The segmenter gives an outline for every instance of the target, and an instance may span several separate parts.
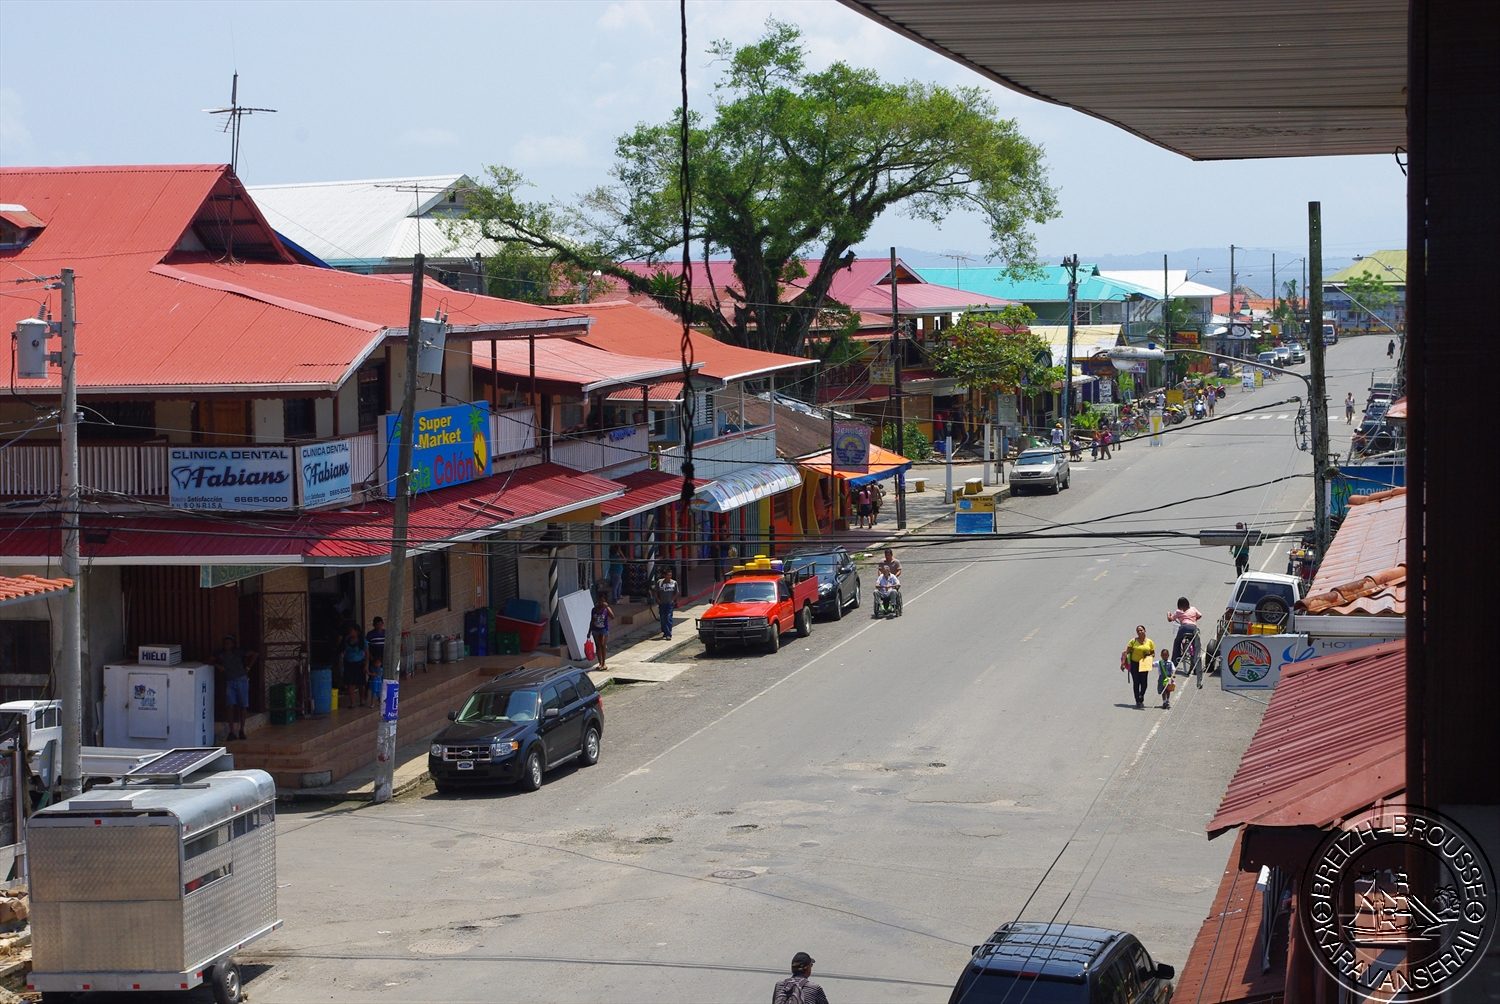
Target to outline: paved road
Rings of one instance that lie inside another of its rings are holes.
[[[258,1001],[763,1000],[795,950],[809,950],[833,1000],[944,1001],[973,944],[1017,913],[1132,929],[1161,960],[1181,966],[1228,856],[1229,840],[1207,841],[1202,832],[1264,708],[1249,699],[1189,686],[1171,711],[1133,708],[1117,657],[1136,622],[1167,640],[1165,614],[1180,593],[1210,612],[1225,601],[1233,573],[1227,549],[1202,549],[1191,541],[1112,538],[906,545],[907,614],[901,620],[873,622],[860,612],[768,655],[709,658],[689,648],[690,669],[668,684],[622,688],[609,694],[604,757],[597,767],[562,770],[536,795],[499,791],[444,798],[429,790],[384,806],[285,811],[278,824],[284,931],[259,946],[251,989]],[[1077,465],[1070,492],[1006,502],[1004,529],[1195,529],[1245,519],[1274,528],[1310,520],[1309,457],[1293,448],[1293,405],[1269,407],[1302,391],[1286,376],[1254,392],[1230,391],[1217,422],[1179,427],[1159,448],[1132,441],[1112,461]],[[1331,400],[1362,389],[1384,360],[1384,339],[1350,340],[1330,350]],[[1253,563],[1280,570],[1285,548],[1260,548]],[[1170,503],[1288,477],[1285,481],[1175,506]]]

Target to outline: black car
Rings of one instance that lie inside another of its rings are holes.
[[[835,546],[823,548],[803,548],[792,551],[784,559],[784,566],[788,571],[811,567],[818,580],[818,599],[814,607],[814,614],[828,616],[835,620],[840,619],[846,610],[860,608],[860,578],[855,564],[845,548]]]
[[[973,956],[953,990],[949,1004],[1107,1004],[1167,1004],[1175,971],[1170,965],[1155,964],[1137,938],[1128,933],[1079,925],[1020,922],[1003,925],[985,944],[973,947]]]
[[[464,783],[518,783],[528,791],[541,788],[544,772],[577,759],[586,767],[598,763],[603,726],[602,700],[586,672],[569,667],[524,669],[505,672],[472,693],[459,711],[449,713],[450,724],[433,739],[429,755],[429,772],[439,792],[447,792]]]

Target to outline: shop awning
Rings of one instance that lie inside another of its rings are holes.
[[[693,503],[693,508],[700,511],[727,512],[801,485],[802,479],[797,467],[790,464],[778,463],[752,466],[718,478],[699,490]]]
[[[611,479],[626,488],[624,495],[601,504],[600,524],[610,524],[675,501],[679,499],[683,480],[681,476],[658,471],[647,470]],[[703,480],[695,480],[695,488],[701,489],[710,483]]]
[[[872,443],[869,448],[869,470],[864,474],[842,471],[832,471],[834,475],[855,486],[891,478],[910,469],[912,462],[903,456]],[[828,450],[798,462],[801,467],[825,476],[830,474],[830,459]]]
[[[81,556],[87,564],[124,566],[281,565],[367,567],[387,563],[393,534],[394,503],[381,500],[350,508],[303,513],[219,513],[178,511],[162,516],[89,511],[82,516]],[[598,506],[627,492],[619,483],[548,463],[501,473],[469,483],[413,496],[410,507],[408,541],[412,549],[435,550],[512,528],[591,510],[585,520],[597,519]],[[44,564],[61,554],[60,516],[53,511],[0,520],[0,566]]]

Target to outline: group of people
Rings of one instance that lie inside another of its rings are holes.
[[[857,521],[857,528],[873,528],[878,520],[878,516],[883,500],[883,488],[874,482],[858,486],[852,490],[852,502]]]
[[[887,548],[884,553],[884,560],[878,565],[878,573],[875,585],[875,617],[887,615],[902,616],[903,610],[900,576],[902,568],[900,561],[896,559],[892,550]]]
[[[609,637],[614,617],[611,601],[618,601],[620,593],[612,566],[610,576],[610,587],[608,596],[601,590],[596,597],[590,617],[589,631],[594,644],[598,669],[603,670],[607,668],[608,648]],[[671,640],[674,615],[681,591],[670,565],[665,563],[659,566],[660,575],[650,590],[650,597],[657,607],[663,639]],[[611,548],[611,559],[618,549]]]
[[[345,692],[349,708],[379,705],[385,668],[384,667],[386,635],[383,617],[374,617],[369,632],[363,632],[357,623],[346,625],[339,647],[341,666],[340,682]]]
[[[1203,614],[1185,597],[1180,597],[1174,610],[1167,615],[1167,622],[1177,624],[1176,633],[1169,656],[1166,652],[1158,654],[1154,641],[1147,636],[1145,625],[1137,625],[1134,637],[1126,645],[1120,660],[1120,669],[1130,675],[1135,708],[1143,708],[1153,669],[1157,678],[1157,693],[1161,697],[1163,710],[1171,710],[1171,696],[1175,691],[1175,668],[1182,660],[1185,647],[1198,631],[1198,624]]]

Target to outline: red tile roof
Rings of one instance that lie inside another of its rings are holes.
[[[1172,997],[1178,1001],[1234,1004],[1278,1004],[1285,999],[1285,959],[1262,974],[1264,950],[1260,937],[1264,895],[1256,886],[1259,870],[1240,870],[1243,831],[1237,836],[1208,917],[1200,928]],[[1284,957],[1286,945],[1279,946]]]
[[[81,393],[188,394],[198,392],[333,392],[384,338],[405,334],[410,288],[405,280],[339,272],[296,263],[224,164],[188,166],[0,169],[0,204],[21,204],[47,224],[28,246],[0,257],[0,281],[56,274],[63,266],[77,269],[78,374]],[[461,335],[479,325],[487,330],[582,333],[588,320],[567,311],[458,293],[428,280],[427,309],[447,308]],[[58,293],[35,284],[5,285],[14,292],[0,299],[0,323],[8,327],[46,303],[57,317]],[[56,376],[43,381],[15,381],[20,393],[56,388]]]
[[[1310,594],[1296,604],[1297,611],[1314,615],[1363,615],[1404,617],[1406,610],[1406,568],[1404,563],[1397,567],[1332,587],[1326,591]]]
[[[1277,689],[1212,821],[1206,826],[1210,837],[1240,825],[1326,827],[1405,789],[1405,643],[1391,642],[1309,661],[1284,668]]]
[[[1386,572],[1406,562],[1406,509],[1404,488],[1395,488],[1368,495],[1355,495],[1348,500],[1350,507],[1311,585],[1310,594],[1327,593],[1343,585]]]
[[[73,580],[64,578],[54,579],[45,578],[31,574],[17,576],[0,576],[0,606],[31,601],[61,594],[71,590],[74,584]]]
[[[583,305],[573,308],[587,313],[594,320],[586,339],[589,343],[613,352],[681,361],[681,323],[649,309],[624,300]],[[701,373],[725,382],[784,370],[815,366],[816,360],[729,345],[701,332],[690,332],[694,359],[702,364]]]
[[[343,509],[300,514],[250,513],[155,516],[91,513],[84,515],[83,560],[103,565],[282,564],[377,564],[389,551],[393,530],[393,503],[383,500]],[[610,500],[626,491],[621,484],[553,464],[541,464],[414,496],[409,517],[409,542],[414,546],[457,542]],[[0,564],[37,564],[61,553],[57,518],[37,514],[0,520]]]

